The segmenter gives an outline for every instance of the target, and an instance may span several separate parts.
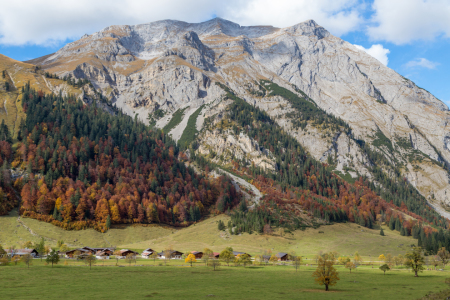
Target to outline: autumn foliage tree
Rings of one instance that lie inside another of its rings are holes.
[[[383,265],[378,268],[384,272],[384,276],[385,274],[385,272],[390,270],[390,268],[388,264],[385,264]]]
[[[196,259],[194,254],[190,254],[185,258],[185,262],[190,264],[191,268],[192,266],[192,264],[196,262]]]
[[[450,254],[449,251],[447,251],[445,247],[441,247],[437,253],[437,255],[439,258],[444,268],[445,268],[445,265],[449,262],[450,258]]]
[[[318,265],[316,271],[312,275],[315,279],[316,283],[320,285],[325,285],[325,291],[329,291],[329,286],[333,286],[336,285],[339,279],[337,270],[333,267],[336,261],[334,254],[326,253],[321,255],[318,259]]]
[[[410,252],[406,253],[405,258],[405,265],[413,270],[415,274],[415,277],[418,277],[418,272],[422,272],[424,268],[423,266],[424,262],[424,257],[422,253],[422,251],[423,251],[421,247],[414,247],[412,252]]]
[[[28,170],[29,176],[18,181],[21,186],[22,203],[20,211],[25,216],[48,222],[66,229],[76,229],[93,228],[104,233],[112,224],[125,223],[162,223],[177,226],[186,226],[201,219],[210,209],[223,211],[236,205],[240,202],[241,197],[229,178],[223,176],[215,179],[210,179],[199,174],[178,159],[179,150],[177,144],[155,129],[151,129],[119,111],[113,116],[94,105],[87,106],[73,98],[36,92],[27,85],[24,89],[23,102],[32,114],[28,114],[25,122],[20,127],[21,137],[16,155],[13,154],[9,143],[0,141],[6,147],[0,147],[0,160],[8,161],[15,157],[18,163]],[[8,211],[12,205],[5,205],[2,196],[0,200],[0,215],[3,204]],[[5,193],[5,188],[1,186],[1,193]]]
[[[349,269],[349,270],[351,274],[351,270],[356,268],[356,266],[353,262],[349,261],[345,264],[345,268]]]

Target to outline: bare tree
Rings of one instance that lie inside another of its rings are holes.
[[[126,255],[125,262],[129,263],[130,267],[134,259],[134,255],[131,253],[130,253]]]
[[[213,258],[210,260],[209,261],[208,265],[212,267],[213,267],[213,269],[214,271],[220,267],[220,265],[221,265],[219,260],[214,258]]]
[[[96,259],[95,255],[91,254],[87,256],[84,259],[85,264],[89,265],[89,266],[91,270],[92,265],[95,264]]]
[[[289,260],[291,260],[294,267],[296,271],[296,273],[298,269],[302,263],[302,258],[301,256],[297,256],[295,252],[293,250],[289,255]]]
[[[154,260],[154,265],[155,265],[157,257],[158,257],[158,254],[155,252],[154,252],[148,257]]]
[[[28,269],[31,263],[32,265],[33,256],[31,254],[27,254],[23,256],[22,257],[21,259],[22,261],[23,262],[28,266]]]

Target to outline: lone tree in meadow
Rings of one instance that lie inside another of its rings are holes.
[[[270,261],[273,265],[277,264],[275,263],[278,262],[278,257],[274,254],[272,254],[269,260],[269,263]]]
[[[91,270],[92,265],[95,264],[96,258],[95,256],[91,254],[91,255],[86,256],[84,259],[85,264],[89,265],[89,266]]]
[[[33,256],[29,254],[25,254],[27,255],[22,256],[21,261],[22,259],[22,263],[23,261],[28,267],[28,269],[31,263],[32,265]]]
[[[156,262],[156,260],[158,256],[159,255],[155,252],[153,252],[149,257],[149,258],[154,260],[154,265]]]
[[[351,274],[351,270],[356,268],[356,266],[353,262],[349,261],[345,264],[345,268],[349,269],[349,270]]]
[[[390,268],[388,264],[385,264],[383,265],[378,268],[384,272],[384,276],[385,274],[385,272],[390,270]]]
[[[164,262],[166,266],[168,261],[169,262],[171,260],[173,252],[173,248],[170,246],[163,251],[164,257]]]
[[[129,262],[130,267],[131,265],[131,264],[134,260],[135,259],[133,254],[131,253],[130,253],[126,256],[125,260],[128,264]]]
[[[302,257],[300,256],[291,256],[292,265],[293,265],[296,271],[296,273],[298,269],[302,263]]]
[[[185,263],[189,263],[192,268],[192,264],[197,261],[196,260],[196,259],[194,254],[189,254],[185,259]]]
[[[450,255],[449,251],[447,251],[445,247],[443,247],[438,250],[437,255],[442,263],[443,264],[443,268],[445,268],[445,265],[448,264],[448,263],[450,259]]]
[[[213,251],[212,250],[208,248],[204,248],[203,253],[202,259],[204,260],[206,266],[208,265],[208,261],[212,258],[213,254]]]
[[[46,261],[47,263],[51,263],[52,265],[52,269],[54,264],[58,264],[58,263],[60,259],[58,253],[54,248],[47,256]]]
[[[44,238],[41,238],[40,242],[37,244],[35,244],[35,248],[39,255],[41,259],[42,262],[42,257],[44,256],[45,250],[45,243]]]
[[[210,261],[209,259],[208,265],[212,267],[214,271],[220,267],[220,265],[221,265],[219,260],[214,258],[213,257]]]
[[[233,250],[232,248],[228,247],[222,251],[219,256],[221,260],[222,260],[227,263],[228,267],[229,265],[229,263],[234,259]]]
[[[380,234],[381,236],[385,236],[383,229],[382,227],[380,230]]]
[[[334,286],[340,278],[338,277],[338,273],[334,267],[335,262],[336,260],[334,255],[329,253],[325,253],[318,257],[318,266],[316,270],[312,275],[315,279],[316,283],[320,285],[325,285],[325,291],[329,291],[329,286]]]
[[[246,254],[242,254],[240,257],[240,262],[244,264],[244,266],[245,268],[247,264],[251,264],[251,260],[250,255],[249,255],[245,253]]]
[[[405,265],[413,270],[415,274],[415,277],[418,277],[418,272],[422,272],[424,268],[423,266],[424,262],[424,257],[422,253],[422,248],[420,247],[414,247],[412,252],[407,253],[405,256]]]

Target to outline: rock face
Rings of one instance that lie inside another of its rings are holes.
[[[347,172],[353,176],[366,175],[371,178],[368,168],[370,161],[353,140],[364,141],[391,161],[401,163],[403,175],[435,206],[450,202],[447,193],[450,187],[447,167],[450,161],[450,114],[446,105],[429,93],[346,41],[336,37],[311,20],[286,28],[263,26],[244,27],[226,20],[217,18],[206,22],[196,24],[167,20],[133,26],[111,26],[67,45],[54,54],[30,61],[48,71],[63,76],[70,75],[76,78],[87,78],[108,98],[127,113],[147,122],[148,114],[160,109],[169,115],[184,106],[197,107],[207,103],[196,125],[199,131],[203,126],[203,116],[216,114],[217,119],[225,117],[225,105],[219,101],[224,92],[213,83],[218,82],[226,85],[247,102],[267,111],[281,127],[302,143],[315,158],[325,161],[332,156],[338,171]],[[303,129],[296,129],[288,113],[296,110],[281,97],[261,97],[251,92],[260,79],[270,80],[295,93],[301,90],[326,112],[340,118],[349,124],[352,130],[351,137],[343,132],[324,130],[311,124]],[[261,155],[260,163],[272,168],[271,157],[245,137],[229,135],[220,138],[215,130],[199,134],[201,152],[226,150],[223,146],[230,142],[242,156],[254,159]],[[388,143],[381,146],[375,141],[382,135]],[[159,121],[156,126],[164,127]]]

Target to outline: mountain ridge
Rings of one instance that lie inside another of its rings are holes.
[[[204,104],[225,105],[221,100],[225,93],[213,83],[219,82],[229,87],[244,100],[268,112],[277,124],[298,140],[317,159],[324,161],[331,155],[338,171],[356,177],[363,174],[373,180],[375,175],[370,171],[370,160],[355,140],[361,140],[386,159],[437,208],[442,207],[441,213],[449,217],[444,207],[450,200],[446,193],[450,190],[448,167],[450,160],[450,131],[447,124],[450,116],[446,105],[429,93],[351,44],[334,36],[311,19],[286,28],[260,26],[243,26],[221,19],[212,20],[196,24],[167,20],[137,25],[111,26],[67,45],[48,58],[32,60],[45,70],[63,76],[70,75],[76,78],[87,78],[114,104],[129,114],[148,122],[148,116],[160,110],[166,115],[156,121],[156,126],[162,128],[169,122],[172,114],[179,109],[189,107],[184,116],[188,116]],[[351,128],[351,134],[324,129],[307,121],[307,125],[299,129],[294,126],[300,116],[290,102],[279,96],[261,96],[260,79],[269,80],[299,96],[306,95],[321,109],[347,122]],[[222,111],[206,106],[198,118],[196,129],[202,131],[204,115],[211,116]],[[186,127],[177,126],[172,134],[179,137]],[[383,169],[387,175],[392,174],[393,170]]]

